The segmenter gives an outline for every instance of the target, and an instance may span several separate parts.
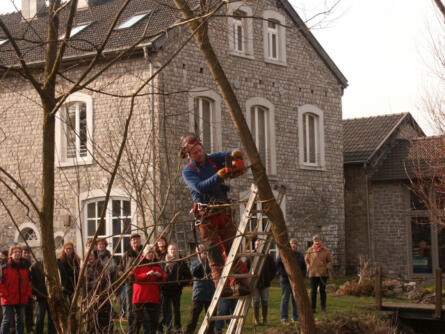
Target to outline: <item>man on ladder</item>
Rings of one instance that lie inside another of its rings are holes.
[[[224,152],[219,152],[207,155],[204,151],[201,142],[196,135],[192,134],[182,137],[180,156],[189,159],[189,164],[183,168],[182,175],[191,193],[194,203],[193,211],[196,221],[195,225],[199,226],[200,235],[208,251],[208,256],[212,277],[216,287],[221,276],[224,264],[222,244],[227,255],[229,253],[232,242],[236,234],[236,227],[232,219],[231,208],[225,204],[229,203],[227,193],[230,189],[224,183],[224,179],[238,177],[244,173],[245,168],[242,151],[238,149]],[[231,296],[235,290],[238,295],[244,295],[249,293],[248,288],[239,283],[231,289],[227,287],[223,290],[222,296]]]

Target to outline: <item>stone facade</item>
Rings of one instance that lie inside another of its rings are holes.
[[[345,261],[343,188],[342,123],[341,97],[344,87],[308,41],[298,29],[286,28],[286,64],[277,64],[264,61],[263,20],[252,20],[253,42],[253,54],[248,57],[230,54],[228,32],[220,27],[227,27],[227,18],[221,17],[211,22],[210,38],[247,119],[250,103],[266,103],[265,107],[274,110],[273,131],[268,130],[269,156],[274,156],[268,161],[269,179],[273,186],[286,185],[287,191],[283,206],[290,236],[298,239],[302,250],[306,249],[313,233],[319,234],[327,247],[332,250],[336,267],[344,268]],[[189,43],[158,76],[155,82],[155,97],[150,100],[150,86],[136,99],[134,119],[131,124],[129,144],[115,186],[116,198],[129,197],[137,214],[131,223],[140,226],[152,224],[153,189],[151,175],[153,168],[151,155],[141,153],[151,151],[154,142],[156,155],[155,171],[156,175],[157,223],[163,225],[169,222],[177,211],[182,213],[175,222],[176,230],[172,235],[184,251],[191,238],[188,212],[192,202],[180,176],[176,173],[178,164],[184,165],[185,161],[177,162],[178,142],[181,135],[190,131],[190,118],[193,113],[193,97],[199,95],[196,90],[210,91],[221,112],[219,148],[225,150],[242,145],[216,86],[199,51],[193,43]],[[66,239],[75,239],[79,248],[82,243],[82,235],[78,227],[86,229],[84,203],[92,196],[100,197],[109,181],[108,169],[116,155],[130,99],[86,92],[94,97],[94,155],[98,162],[83,166],[57,168],[56,177],[56,231]],[[37,201],[40,193],[40,172],[41,122],[37,96],[28,83],[12,77],[9,83],[11,91],[0,91],[1,125],[7,136],[0,149],[0,159],[7,162],[3,166],[21,180]],[[177,46],[187,37],[185,33],[170,34],[162,50],[148,60],[137,57],[120,62],[94,83],[92,88],[103,89],[112,94],[127,95],[148,76],[151,64],[163,64]],[[322,111],[324,139],[320,144],[324,149],[324,165],[316,168],[303,167],[299,158],[299,108],[306,105],[313,106]],[[283,15],[287,27],[294,25],[287,12],[276,6],[276,1],[263,1],[253,6],[259,16],[266,9]],[[232,181],[232,198],[237,199],[249,188],[253,178],[247,175]],[[14,238],[14,229],[5,211],[1,208],[0,215],[3,226],[1,243],[5,245]],[[29,221],[17,201],[1,187],[1,197],[6,199],[20,223]],[[132,166],[140,167],[140,173],[132,177]],[[152,115],[154,111],[155,131],[152,134]],[[81,69],[68,72],[75,78]],[[66,224],[66,215],[72,217],[71,224]],[[145,213],[141,214],[141,207],[135,203],[142,203]],[[144,189],[139,196],[138,188]]]

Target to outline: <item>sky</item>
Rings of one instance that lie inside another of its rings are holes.
[[[430,33],[439,36],[439,22],[432,0],[341,0],[328,16],[319,15],[307,23],[317,39],[348,80],[349,84],[344,93],[343,100],[343,118],[353,118],[405,112],[410,112],[427,134],[433,134],[426,115],[421,109],[421,102],[425,89],[431,82],[432,78],[431,70]],[[322,11],[338,0],[289,0],[304,21]],[[14,10],[10,0],[0,0],[0,14]],[[20,6],[21,0],[14,0]]]

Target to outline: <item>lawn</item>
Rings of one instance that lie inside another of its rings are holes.
[[[319,310],[319,304],[315,315],[315,319],[326,318],[335,318],[344,315],[350,315],[352,312],[357,313],[376,313],[375,306],[375,299],[371,297],[336,296],[335,294],[328,294],[327,301],[327,312],[322,314]],[[274,280],[270,290],[269,305],[269,314],[268,318],[269,326],[258,326],[256,329],[256,333],[263,333],[267,328],[276,327],[281,327],[280,316],[280,310],[281,291],[278,280]],[[190,317],[191,307],[191,301],[192,289],[188,287],[184,289],[181,302],[181,309],[183,330],[185,328]],[[244,325],[243,333],[254,333],[252,322],[252,309],[250,309],[245,326]],[[336,283],[342,283],[347,279],[337,279]],[[200,318],[203,319],[203,313]],[[385,301],[389,301],[389,299],[385,299]],[[289,310],[289,314],[291,314],[291,310]],[[395,301],[393,298],[391,301]]]

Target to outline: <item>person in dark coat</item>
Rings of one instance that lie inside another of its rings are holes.
[[[294,299],[292,295],[292,292],[289,280],[280,256],[279,254],[276,261],[277,274],[278,274],[280,278],[280,284],[282,292],[282,297],[280,306],[280,310],[281,322],[286,325],[289,323],[288,316],[288,310],[289,298],[291,298],[292,304],[292,320],[297,322],[298,318],[298,313],[296,304]],[[305,260],[303,254],[298,251],[298,247],[297,240],[293,238],[294,239],[290,239],[290,246],[294,254],[303,276],[304,278],[306,275],[306,265]]]
[[[33,264],[30,269],[31,273],[31,277],[33,294],[36,299],[36,315],[35,330],[35,334],[44,334],[44,324],[45,314],[48,314],[47,325],[47,333],[55,333],[56,331],[53,322],[52,322],[48,303],[47,296],[47,290],[45,284],[45,279],[42,261],[38,261]]]
[[[113,334],[112,306],[110,300],[110,283],[109,279],[104,271],[104,267],[101,261],[95,257],[95,255],[91,253],[86,264],[85,277],[85,281],[84,302],[87,304],[92,301],[94,302],[88,313],[87,324],[87,333],[92,334]]]
[[[143,321],[144,327],[144,333],[155,334],[158,326],[160,311],[160,286],[157,284],[148,284],[151,283],[156,283],[165,282],[166,278],[165,274],[159,265],[153,263],[155,259],[154,245],[147,245],[144,250],[144,256],[141,261],[139,266],[134,270],[132,274],[134,278],[133,295],[132,301],[135,310],[138,315],[130,330],[131,333],[138,333]]]
[[[253,299],[254,321],[258,326],[259,322],[259,309],[261,304],[262,310],[262,316],[263,320],[262,324],[267,325],[268,302],[270,285],[276,274],[276,268],[274,260],[270,254],[267,254],[261,273],[258,279],[256,287],[254,291]],[[255,241],[255,251],[259,252],[259,247],[263,241],[259,239]]]
[[[178,249],[175,244],[170,244],[168,247],[166,258],[167,263],[165,264],[166,284],[162,286],[162,293],[163,299],[162,312],[163,318],[158,330],[162,331],[164,325],[169,329],[171,328],[172,312],[173,307],[174,319],[175,333],[182,333],[182,329],[180,307],[180,303],[183,287],[187,285],[192,278],[190,271],[185,261],[178,261],[179,257]]]
[[[142,251],[141,238],[139,234],[135,233],[130,236],[130,248],[124,253],[121,264],[120,269],[120,275],[128,275],[128,280],[127,281],[124,288],[126,293],[126,305],[127,311],[128,329],[128,333],[131,333],[131,329],[135,320],[135,314],[133,310],[133,282],[131,279],[132,275],[129,275],[133,270],[133,269],[139,262]]]
[[[96,244],[96,248],[93,252],[95,258],[99,260],[102,266],[106,271],[105,275],[110,284],[115,280],[116,263],[112,256],[111,252],[107,249],[108,243],[105,238],[98,238]]]
[[[57,260],[58,267],[60,274],[63,291],[69,302],[71,302],[78,280],[79,273],[80,267],[80,259],[75,252],[73,243],[68,241],[63,246],[63,248],[59,254]]]
[[[0,281],[0,293],[3,315],[0,332],[3,334],[9,334],[11,323],[13,321],[15,313],[15,330],[16,334],[24,334],[24,316],[25,308],[32,294],[32,290],[30,278],[30,274],[27,261],[22,258],[22,250],[20,245],[12,245],[9,250],[9,258],[7,263],[2,265],[2,273]]]
[[[211,270],[207,259],[207,255],[204,244],[200,244],[196,249],[198,253],[198,259],[193,262],[191,268],[191,272],[194,280],[193,285],[192,303],[191,316],[185,334],[192,334],[196,328],[199,316],[203,308],[207,311],[213,296],[215,289],[215,287],[211,277]],[[207,333],[214,333],[214,322],[211,322]]]
[[[31,298],[25,308],[25,323],[26,331],[29,333],[33,332],[34,320],[34,300]],[[28,268],[30,268],[33,262],[32,258],[31,249],[31,248],[25,245],[26,246],[22,246],[22,258],[28,262]]]

